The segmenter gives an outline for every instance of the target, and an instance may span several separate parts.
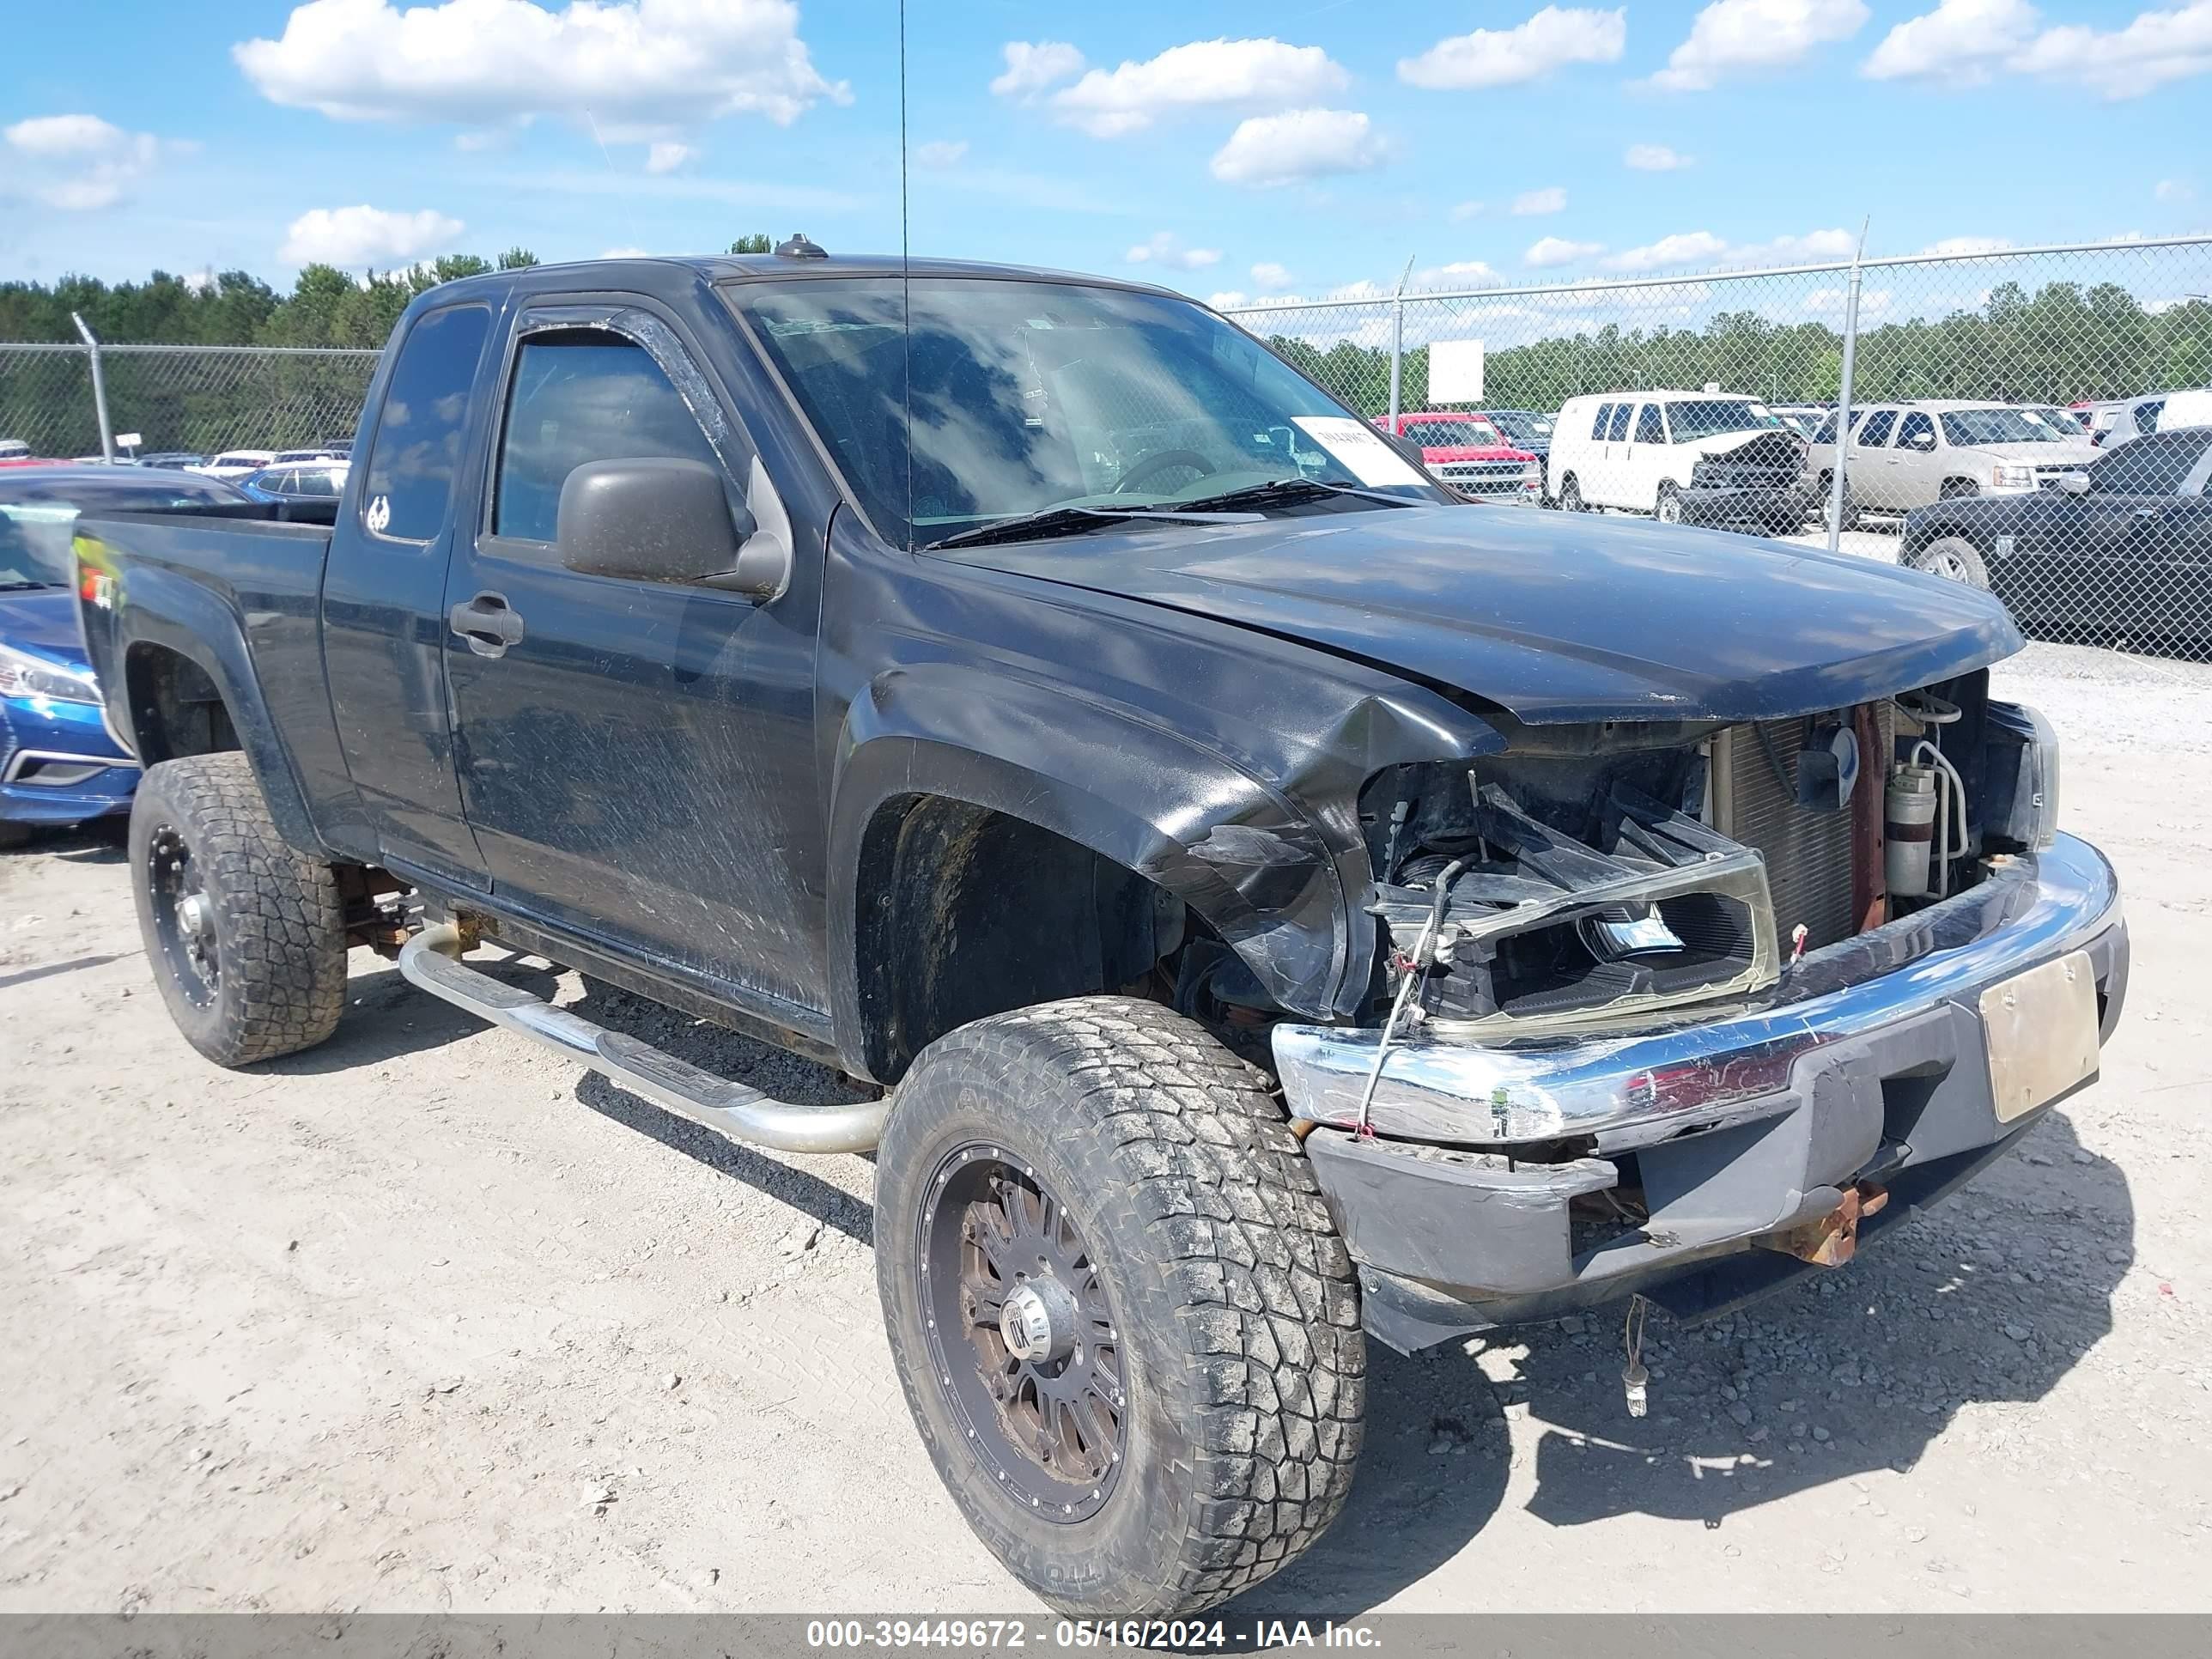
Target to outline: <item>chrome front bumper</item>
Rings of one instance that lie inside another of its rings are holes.
[[[1374,1091],[1369,1123],[1382,1138],[1504,1147],[1593,1136],[1601,1154],[1631,1150],[1685,1133],[1781,1114],[1796,1103],[1790,1079],[1802,1060],[1827,1046],[1902,1024],[1945,1003],[1970,1007],[1984,988],[2102,940],[2124,975],[2124,931],[2118,880],[2108,861],[2090,844],[2062,835],[2049,851],[2011,860],[1988,881],[1952,900],[1805,959],[1765,1006],[1659,1030],[1481,1047],[1422,1030],[1393,1045]],[[1273,1050],[1291,1117],[1340,1128],[1354,1127],[1380,1041],[1377,1030],[1283,1024],[1273,1029]],[[1868,975],[1818,990],[1859,967]]]

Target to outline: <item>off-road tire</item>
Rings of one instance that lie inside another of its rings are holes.
[[[342,900],[333,867],[302,856],[284,842],[274,824],[246,756],[232,751],[162,763],[148,769],[133,799],[128,842],[135,901],[149,963],[172,1017],[189,1043],[215,1063],[233,1068],[303,1050],[326,1040],[340,1020],[346,979],[346,945]],[[165,835],[178,838],[196,867],[207,903],[220,970],[216,983],[199,996],[158,924],[155,849]]]
[[[1195,1023],[1141,1000],[1101,996],[1047,1004],[969,1024],[927,1048],[899,1087],[879,1153],[875,1243],[878,1282],[897,1370],[915,1422],[945,1483],[977,1533],[1009,1570],[1060,1611],[1074,1615],[1181,1616],[1200,1611],[1259,1583],[1298,1556],[1326,1530],[1346,1502],[1362,1439],[1366,1360],[1354,1270],[1304,1156],[1258,1070],[1237,1059]],[[920,1267],[929,1185],[957,1149],[981,1141],[1054,1189],[1091,1252],[1119,1324],[1129,1400],[1118,1479],[1097,1513],[1071,1523],[1043,1519],[1008,1495],[970,1445],[947,1377],[932,1366]]]
[[[1948,535],[1937,538],[1927,545],[1905,555],[1904,562],[1908,568],[1960,582],[1988,592],[1990,583],[1986,563],[1979,550],[1964,536]]]

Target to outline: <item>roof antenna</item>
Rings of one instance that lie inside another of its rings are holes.
[[[912,326],[910,280],[910,246],[908,179],[907,2],[899,0],[898,15],[899,51],[899,112],[902,307],[903,353],[902,390],[906,447],[906,517],[908,526],[908,545],[912,545],[914,494],[912,386]]]

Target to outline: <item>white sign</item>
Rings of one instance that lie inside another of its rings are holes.
[[[117,434],[113,441],[117,447],[126,448],[136,448],[141,447],[144,441],[142,434],[136,432]]]
[[[1372,428],[1354,418],[1340,416],[1294,416],[1296,425],[1354,475],[1360,483],[1372,487],[1421,485],[1427,481]]]
[[[1437,341],[1429,347],[1428,398],[1431,404],[1479,403],[1484,399],[1485,348],[1481,339]]]

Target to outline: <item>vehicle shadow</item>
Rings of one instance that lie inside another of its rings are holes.
[[[2,856],[20,858],[34,854],[59,858],[76,864],[106,866],[121,864],[127,860],[128,815],[115,815],[64,828],[34,831],[27,842]]]
[[[2134,1260],[2132,1200],[2120,1169],[2083,1151],[2065,1116],[2054,1114],[1964,1190],[1886,1237],[1849,1267],[1814,1276],[1710,1327],[1683,1328],[1653,1311],[1644,1342],[1650,1415],[1632,1419],[1623,1404],[1623,1302],[1572,1325],[1549,1326],[1406,1358],[1371,1343],[1368,1441],[1354,1492],[1336,1526],[1298,1563],[1232,1604],[1237,1615],[1345,1619],[1376,1607],[1467,1549],[1504,1504],[1515,1456],[1534,1466],[1528,1513],[1553,1528],[1637,1513],[1726,1529],[1742,1510],[1881,1468],[1907,1472],[1968,1404],[2039,1401],[2112,1328],[2111,1296]],[[1510,1417],[1526,1415],[1516,1454]]]
[[[483,1019],[417,989],[406,981],[396,964],[382,963],[362,951],[351,957],[344,1014],[333,1036],[314,1048],[264,1063],[257,1068],[274,1075],[319,1075],[341,1072],[444,1047],[488,1028]],[[542,959],[486,952],[470,957],[470,967],[541,997],[551,994],[559,970]]]
[[[761,1090],[775,1099],[804,1104],[832,1104],[868,1099],[877,1093],[810,1060],[587,978],[586,997],[570,1006],[574,1012],[599,1024],[639,1038],[695,1066]],[[577,1081],[576,1097],[583,1104],[686,1157],[746,1184],[866,1246],[873,1242],[871,1204],[805,1169],[740,1145],[623,1089],[595,1073],[583,1073]]]

